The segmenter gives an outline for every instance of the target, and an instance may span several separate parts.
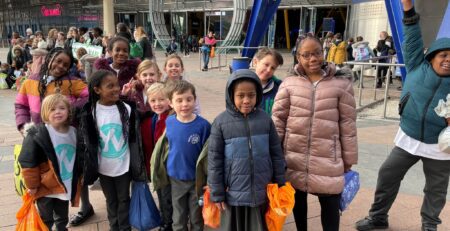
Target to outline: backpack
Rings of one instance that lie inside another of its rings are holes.
[[[133,58],[142,58],[143,56],[143,49],[140,44],[136,42],[132,42],[131,44],[130,42],[130,56]]]

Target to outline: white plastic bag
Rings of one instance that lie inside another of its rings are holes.
[[[450,126],[442,130],[438,138],[438,143],[439,149],[443,152],[450,154]]]
[[[9,88],[7,83],[6,80],[7,75],[3,73],[0,73],[0,90],[8,89]]]

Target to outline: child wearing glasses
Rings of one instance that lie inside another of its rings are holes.
[[[356,113],[351,71],[347,68],[337,71],[334,63],[324,63],[322,46],[318,39],[313,37],[308,37],[301,41],[297,54],[299,62],[293,69],[293,75],[284,79],[277,93],[272,110],[272,118],[281,141],[287,165],[286,180],[291,182],[296,191],[295,198],[296,202],[293,211],[297,229],[302,231],[307,230],[307,194],[318,196],[321,207],[321,218],[323,230],[339,230],[340,215],[339,210],[340,195],[344,185],[344,175],[357,161]]]

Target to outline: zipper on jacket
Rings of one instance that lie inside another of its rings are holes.
[[[252,149],[251,132],[249,126],[248,119],[249,118],[245,117],[245,124],[247,132],[248,142],[249,154],[250,162],[251,186],[251,190],[253,203],[255,206],[256,202],[256,198],[254,186],[254,162]]]
[[[311,138],[313,121],[315,116],[315,102],[316,88],[322,79],[317,82],[315,86],[308,78],[309,82],[310,81],[313,88],[312,89],[312,97],[311,116],[308,133],[307,152],[306,169],[306,173],[305,184],[306,192],[308,192],[308,187],[309,169],[309,161],[311,153],[310,148],[311,150]]]
[[[423,142],[424,138],[425,122],[426,114],[428,110],[428,108],[436,93],[436,92],[440,85],[442,81],[442,78],[439,78],[439,83],[438,83],[436,88],[434,90],[433,88],[433,93],[432,97],[430,97],[425,106],[424,109],[422,117],[421,137],[420,141]]]

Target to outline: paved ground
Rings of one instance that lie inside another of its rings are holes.
[[[358,124],[359,164],[353,168],[361,173],[361,189],[347,211],[342,214],[341,221],[341,230],[354,230],[353,226],[355,221],[365,216],[373,199],[373,194],[377,177],[377,171],[384,160],[389,153],[393,145],[392,141],[398,128],[398,122],[390,120],[381,120],[381,113],[380,106],[375,105],[374,109],[365,110],[359,114]],[[13,145],[21,143],[22,138],[15,129],[13,107],[15,91],[3,90],[0,95],[0,160],[0,230],[14,230],[15,221],[15,214],[21,204],[20,198],[15,194],[13,187]],[[421,163],[417,163],[406,175],[396,201],[390,213],[390,230],[420,230],[420,208],[422,200],[424,180]],[[214,69],[208,72],[199,71],[199,56],[195,54],[185,58],[186,76],[196,85],[203,116],[211,121],[225,108],[224,93],[228,73],[226,67],[221,71]],[[91,200],[94,205],[96,215],[84,225],[71,230],[108,230],[104,197],[101,191],[91,191]],[[320,206],[315,196],[310,196],[309,220],[308,224],[309,230],[320,230]],[[450,230],[450,207],[448,203],[441,215],[443,222],[439,230]],[[366,89],[363,95],[363,105],[373,100],[373,92]],[[292,215],[287,219],[284,230],[295,230]],[[277,71],[277,75],[284,79],[288,69],[288,64]],[[158,62],[162,67],[164,59],[163,53],[157,52]],[[395,116],[395,100],[388,107],[391,114]],[[0,60],[5,61],[6,49],[0,49]],[[292,63],[292,57],[286,52],[285,57],[285,63]],[[393,99],[399,96],[393,86],[391,93]],[[78,210],[72,207],[69,213],[73,214]],[[383,92],[377,91],[379,100]],[[216,66],[217,58],[212,62]],[[450,200],[449,195],[446,200]]]

